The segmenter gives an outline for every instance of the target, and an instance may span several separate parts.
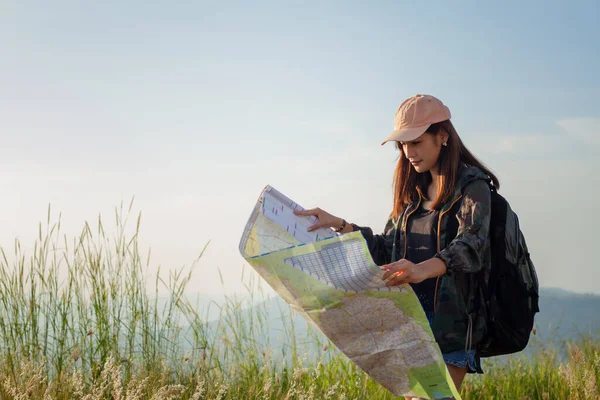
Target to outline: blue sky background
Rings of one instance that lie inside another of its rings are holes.
[[[434,94],[450,107],[456,128],[465,142],[500,178],[503,192],[519,215],[542,285],[600,294],[600,269],[597,265],[600,127],[600,29],[597,22],[600,8],[598,1],[458,2],[169,2],[165,1],[43,2],[0,1],[0,227],[0,245],[11,250],[15,237],[32,244],[50,202],[56,216],[62,211],[63,229],[70,236],[78,233],[86,220],[94,222],[99,214],[111,222],[113,208],[135,196],[134,212],[142,212],[142,245],[152,248],[152,268],[172,269],[193,262],[207,242],[211,241],[188,290],[215,293],[242,291],[241,274],[246,263],[236,250],[241,232],[258,195],[268,183],[307,207],[319,206],[350,221],[381,231],[391,207],[391,178],[397,155],[392,145],[379,146],[392,128],[394,113],[401,101],[416,93]],[[225,279],[224,287],[219,281],[219,268]]]

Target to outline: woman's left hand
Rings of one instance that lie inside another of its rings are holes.
[[[423,268],[406,259],[401,259],[401,260],[379,267],[383,270],[386,271],[382,278],[384,281],[390,278],[386,283],[386,286],[395,286],[407,283],[420,283],[429,277],[425,268]]]

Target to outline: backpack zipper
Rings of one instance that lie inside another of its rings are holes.
[[[437,236],[437,252],[439,253],[441,250],[441,221],[443,216],[452,209],[455,204],[462,198],[461,194],[457,199],[455,199],[447,209],[441,212],[438,219]],[[439,284],[440,276],[437,276],[436,283],[434,295],[434,315],[437,308],[437,295]]]

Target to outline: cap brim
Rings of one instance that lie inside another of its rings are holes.
[[[411,141],[416,139],[424,133],[430,125],[430,124],[418,127],[404,128],[393,131],[381,144],[382,145],[390,141],[407,142]]]

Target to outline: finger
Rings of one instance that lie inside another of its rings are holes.
[[[390,269],[386,270],[386,271],[382,277],[383,280],[386,280],[393,275],[398,273],[402,272],[402,268],[396,265],[392,265]]]
[[[395,271],[390,269],[389,269],[383,274],[382,279],[384,281],[388,279],[391,275],[395,273]]]
[[[392,273],[400,270],[404,267],[405,261],[405,259],[402,259],[395,262],[388,264],[380,266],[380,270],[381,269],[386,272],[391,271],[391,273],[386,275],[385,273],[384,276],[388,276]]]
[[[386,286],[396,286],[404,284],[409,282],[410,277],[409,276],[405,271],[401,271],[397,273],[394,276],[386,282]]]
[[[296,215],[307,216],[313,215],[317,215],[317,213],[316,209],[308,209],[306,210],[295,210],[292,212]]]
[[[308,228],[308,231],[313,231],[315,230],[326,226],[327,225],[319,222],[317,222]]]
[[[398,266],[403,264],[408,260],[404,259],[401,259],[394,262],[388,263],[390,264],[381,265],[380,268],[384,270],[387,270],[394,267],[394,266]]]
[[[318,207],[314,207],[316,208],[300,210],[295,210],[294,213],[298,215],[310,215],[317,216],[318,214],[322,212],[322,210]]]
[[[406,279],[396,279],[386,282],[386,286],[388,287],[393,286],[398,286],[409,283]]]

